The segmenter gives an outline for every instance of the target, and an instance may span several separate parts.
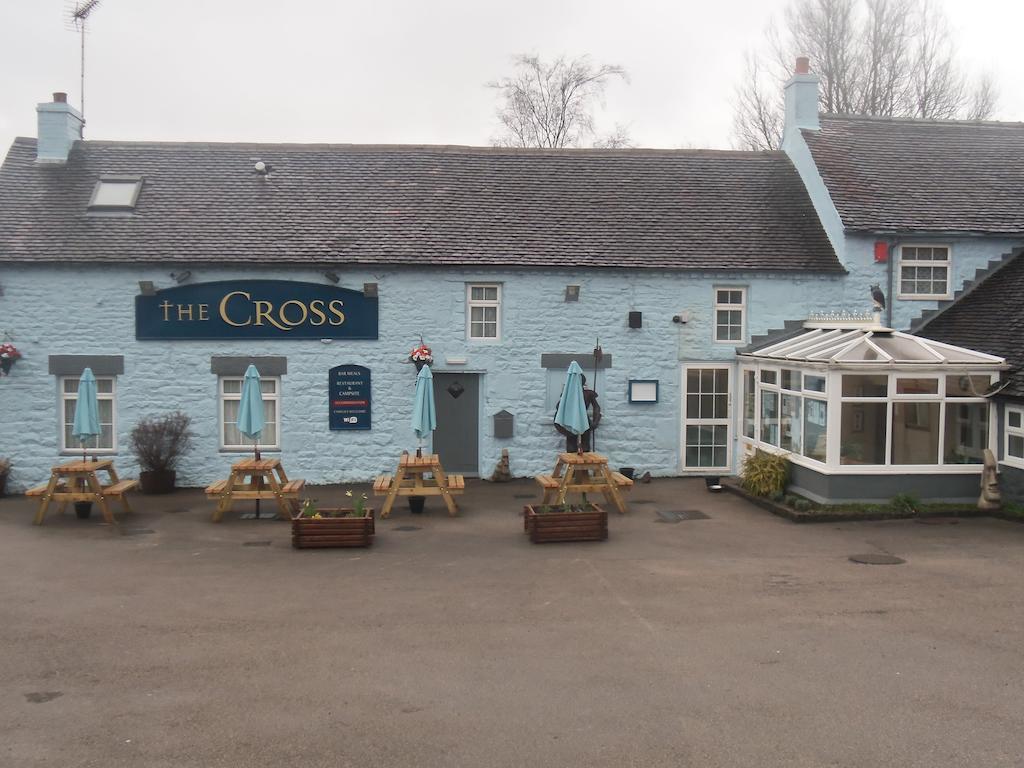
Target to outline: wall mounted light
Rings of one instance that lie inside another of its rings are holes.
[[[336,284],[341,280],[339,276],[335,271],[328,270],[323,273],[323,276],[330,282]]]
[[[564,302],[578,302],[580,293],[580,285],[567,285],[565,289],[565,293]]]
[[[143,296],[154,296],[156,292],[153,281],[138,281],[140,292]]]
[[[184,271],[179,273],[172,273],[171,276],[178,284],[182,284],[191,278],[192,274],[188,269]]]
[[[363,293],[366,298],[378,298],[378,283],[364,283],[363,288]]]

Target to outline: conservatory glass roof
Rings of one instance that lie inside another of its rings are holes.
[[[795,362],[822,363],[840,367],[890,367],[901,366],[924,367],[942,367],[950,365],[986,369],[999,369],[1007,367],[1003,358],[931,340],[886,328],[877,326],[856,328],[845,327],[837,328],[818,327],[806,329],[797,335],[780,341],[768,342],[759,348],[749,349],[739,353],[740,357]]]

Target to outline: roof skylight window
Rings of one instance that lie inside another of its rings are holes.
[[[108,177],[104,176],[96,184],[88,207],[90,211],[130,211],[134,210],[143,182],[142,177]]]

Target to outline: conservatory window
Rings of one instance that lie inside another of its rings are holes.
[[[778,402],[779,396],[777,392],[764,390],[761,394],[761,441],[779,447]]]
[[[803,455],[809,458],[824,462],[826,458],[827,416],[827,402],[810,398],[804,398],[804,444]]]
[[[780,432],[781,438],[780,447],[800,454],[802,447],[801,436],[802,430],[801,407],[801,396],[784,393],[781,396],[780,425]],[[784,376],[787,371],[783,371]]]
[[[938,395],[938,378],[924,378],[898,377],[896,384],[896,395]]]
[[[756,407],[755,372],[746,368],[743,372],[743,435],[748,438],[754,438],[756,433]]]
[[[1005,433],[1006,437],[1005,454],[1005,459],[1007,463],[1024,468],[1024,409],[1007,407],[1006,412],[1006,426]]]
[[[874,374],[870,375],[842,375],[842,397],[857,397],[886,398],[888,393],[888,374]]]
[[[939,426],[940,402],[894,402],[892,414],[892,456],[891,463],[895,465],[925,465],[938,463]]]
[[[840,464],[884,464],[886,451],[886,429],[888,405],[886,402],[844,402],[841,407],[840,448]]]
[[[943,462],[947,464],[984,464],[983,452],[989,445],[989,411],[987,403],[946,403],[945,430],[943,445]]]
[[[803,387],[805,391],[818,392],[824,393],[826,390],[826,379],[824,376],[805,374],[803,378]]]

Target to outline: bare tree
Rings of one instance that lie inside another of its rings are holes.
[[[515,74],[487,84],[501,94],[503,102],[497,113],[504,131],[492,141],[497,146],[562,148],[580,146],[588,139],[595,140],[595,146],[621,147],[630,145],[627,129],[618,125],[612,134],[602,139],[595,136],[594,108],[602,102],[604,92],[609,82],[617,78],[629,81],[625,69],[617,65],[592,65],[586,56],[570,59],[561,56],[549,63],[534,55],[521,54],[514,57]]]
[[[789,78],[796,56],[807,55],[821,80],[820,109],[827,113],[947,119],[986,119],[993,114],[997,100],[997,87],[989,75],[972,84],[958,65],[954,44],[942,12],[929,0],[793,0],[783,14],[784,28],[782,32],[773,24],[766,30],[767,48],[759,54],[748,53],[744,79],[735,92],[734,141],[737,146],[754,149],[778,148],[781,144],[783,125],[782,84]]]

